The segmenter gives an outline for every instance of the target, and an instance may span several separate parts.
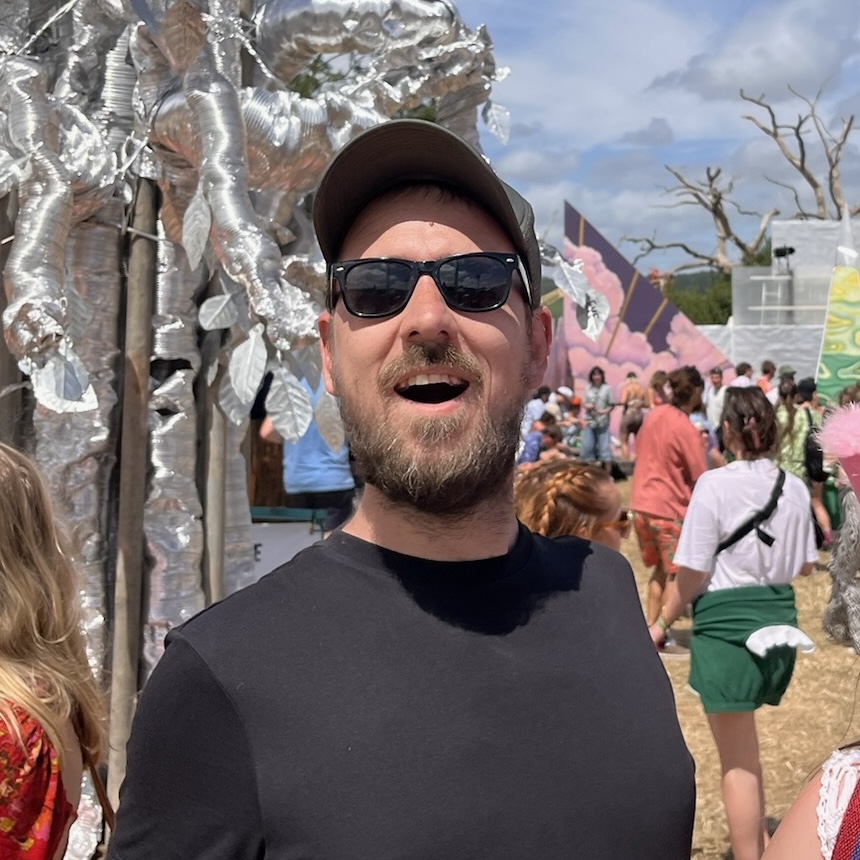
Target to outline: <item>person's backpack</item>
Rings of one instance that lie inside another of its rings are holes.
[[[816,482],[823,483],[829,476],[824,468],[823,459],[823,452],[817,437],[817,428],[814,424],[810,410],[807,406],[805,410],[809,426],[805,440],[804,461],[806,473],[809,479]]]

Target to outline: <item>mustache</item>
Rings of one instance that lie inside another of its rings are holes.
[[[385,390],[390,389],[398,379],[411,372],[424,370],[429,365],[458,372],[472,379],[479,385],[483,383],[483,371],[475,360],[461,350],[449,344],[426,343],[408,345],[403,353],[386,365],[381,371],[379,377],[380,386]]]

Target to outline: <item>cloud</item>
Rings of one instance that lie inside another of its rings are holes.
[[[860,50],[857,32],[860,25],[860,7],[840,0],[786,0],[786,2],[749,4],[748,13],[720,32],[714,32],[710,41],[717,47],[693,55],[681,66],[654,78],[650,89],[682,89],[697,95],[706,100],[721,100],[736,97],[741,88],[754,95],[764,94],[774,103],[792,98],[787,86],[812,95],[826,82],[836,83],[840,78],[843,63]]]
[[[665,118],[653,117],[646,127],[635,131],[625,133],[621,138],[621,142],[642,146],[667,146],[673,142],[674,138],[671,126]]]
[[[496,169],[505,176],[520,180],[533,182],[550,180],[561,174],[576,171],[579,162],[578,155],[571,151],[542,151],[535,149],[521,149],[507,152],[495,162]]]
[[[713,222],[699,206],[676,206],[664,190],[675,184],[664,165],[675,165],[691,178],[703,177],[706,166],[721,166],[734,184],[733,196],[744,209],[763,212],[775,206],[788,215],[795,211],[791,193],[768,181],[767,177],[799,187],[802,181],[767,138],[742,116],[759,110],[738,98],[741,86],[754,96],[765,93],[782,121],[793,121],[804,105],[793,100],[787,84],[812,97],[823,86],[820,114],[830,128],[839,128],[841,116],[860,114],[860,5],[842,0],[731,0],[718,4],[692,4],[683,0],[615,0],[611,3],[574,5],[558,0],[536,4],[531,0],[454,0],[469,27],[485,23],[495,43],[497,64],[511,68],[510,76],[493,87],[493,99],[511,111],[513,128],[507,147],[482,132],[482,143],[497,170],[534,204],[539,230],[555,245],[561,244],[564,199],[571,201],[613,243],[625,235],[652,236],[663,242],[683,242],[707,252],[716,244]],[[860,147],[849,141],[841,168],[848,201],[860,200]],[[649,257],[648,262],[665,269],[687,260],[681,251],[669,251]],[[732,215],[732,223],[743,236],[750,237],[758,230],[759,217]],[[625,244],[621,251],[635,256],[636,247]],[[810,155],[816,171],[820,171],[820,156]],[[855,137],[860,144],[860,122]]]

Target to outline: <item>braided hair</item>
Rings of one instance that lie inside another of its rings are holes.
[[[564,459],[556,459],[546,461],[523,473],[515,485],[515,504],[518,519],[532,531],[548,537],[574,535],[589,539],[614,511],[613,495],[606,491],[614,482],[606,471],[598,467]]]

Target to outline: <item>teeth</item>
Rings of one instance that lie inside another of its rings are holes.
[[[428,374],[418,374],[406,380],[403,387],[444,383],[451,385],[458,385],[462,384],[462,380],[445,374],[433,373]]]
[[[421,373],[408,378],[396,387],[399,390],[403,390],[409,387],[445,383],[454,386],[461,386],[465,384],[462,379],[445,374],[437,373]]]

